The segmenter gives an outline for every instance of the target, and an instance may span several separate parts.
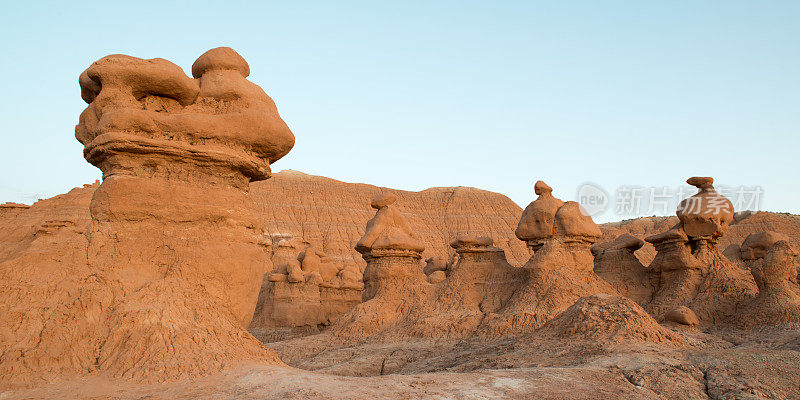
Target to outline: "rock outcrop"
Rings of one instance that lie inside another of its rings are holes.
[[[744,308],[743,312],[737,312],[733,317],[734,323],[742,327],[757,327],[783,325],[789,324],[800,325],[800,296],[796,283],[791,282],[792,278],[797,272],[795,259],[798,254],[786,241],[780,240],[771,245],[764,256],[756,260],[749,266],[758,287],[758,296]]]
[[[713,178],[695,177],[686,181],[699,189],[698,193],[682,201],[677,210],[679,223],[662,233],[645,238],[648,242],[654,245],[657,253],[648,270],[656,276],[656,291],[647,307],[650,312],[662,319],[668,311],[680,307],[688,307],[696,313],[702,323],[708,324],[724,320],[739,305],[755,296],[757,291],[751,276],[724,256],[717,246],[720,237],[724,236],[734,215],[732,203],[712,189]]]
[[[532,332],[573,304],[581,297],[603,293],[616,294],[615,290],[593,272],[593,260],[589,248],[601,235],[599,228],[583,213],[576,202],[562,202],[549,219],[536,217],[537,206],[530,206],[518,226],[538,226],[538,236],[523,236],[526,241],[536,240],[530,260],[521,268],[516,268],[507,263],[503,250],[493,246],[492,237],[464,235],[450,243],[458,255],[458,261],[443,278],[427,279],[419,262],[419,246],[404,221],[391,212],[392,198],[377,197],[372,205],[380,211],[368,222],[366,233],[356,246],[366,259],[364,303],[344,315],[331,326],[334,337],[353,339],[394,340],[405,337],[433,337],[455,339],[477,335],[494,337]],[[550,196],[549,187],[540,182],[537,186],[541,196]],[[551,203],[561,201],[551,197],[544,200]]]
[[[532,252],[530,259],[522,268],[520,285],[500,312],[489,317],[481,331],[483,335],[495,336],[510,332],[526,333],[535,330],[576,302],[579,298],[596,294],[617,294],[616,290],[593,272],[594,261],[590,248],[603,234],[590,217],[584,214],[577,202],[562,202],[551,195],[549,186],[539,181],[536,186],[539,198],[526,208],[529,212],[523,214],[518,226],[538,226],[536,236],[521,235],[520,239],[526,241]]]
[[[278,245],[272,253],[270,264],[274,267],[264,274],[253,317],[247,330],[263,342],[269,342],[316,333],[328,326],[334,319],[360,302],[364,286],[359,271],[354,272],[344,268],[312,244],[296,240],[289,235],[284,234],[273,237],[272,241],[278,241]]]
[[[639,260],[634,253],[645,244],[642,240],[632,235],[626,233],[621,235],[611,242],[598,243],[590,248],[594,257],[594,272],[612,285],[617,292],[633,300],[642,306],[650,302],[655,288],[654,276]]]
[[[422,270],[421,259],[424,246],[415,236],[402,214],[393,205],[398,198],[390,194],[380,194],[372,200],[371,205],[376,211],[375,216],[367,222],[365,234],[356,244],[355,249],[362,254],[367,264],[363,274],[364,288],[361,303],[335,321],[331,329],[335,335],[351,340],[369,337],[378,334],[385,333],[402,322],[426,297],[430,287]]]
[[[534,186],[534,191],[539,197],[527,206],[523,212],[516,230],[515,234],[518,239],[524,241],[528,247],[529,251],[534,252],[542,246],[545,240],[553,236],[554,232],[556,213],[564,202],[552,196],[552,188],[542,181],[537,181]]]
[[[162,380],[214,372],[229,364],[252,361],[280,364],[279,359],[244,330],[251,318],[267,255],[263,225],[255,218],[248,182],[270,177],[270,165],[288,153],[294,143],[294,136],[279,116],[272,100],[257,86],[246,80],[249,70],[245,60],[230,48],[218,48],[201,55],[193,67],[194,79],[187,77],[179,67],[164,59],[147,60],[116,54],[93,63],[79,78],[82,98],[88,103],[74,134],[83,145],[85,159],[103,171],[103,182],[94,190],[89,206],[90,224],[63,223],[46,225],[42,234],[56,235],[78,253],[71,256],[53,255],[50,262],[20,258],[3,265],[9,276],[2,290],[3,299],[15,298],[16,307],[3,303],[3,325],[15,327],[11,335],[40,339],[15,343],[11,352],[3,352],[0,375],[7,383],[30,367],[54,373],[97,371],[115,376]],[[20,285],[28,279],[13,270],[46,279],[31,285]]]

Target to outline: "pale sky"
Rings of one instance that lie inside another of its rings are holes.
[[[99,179],[99,170],[82,160],[82,147],[74,137],[74,127],[84,106],[76,78],[92,62],[108,54],[121,53],[143,58],[164,57],[189,71],[193,61],[206,50],[219,46],[232,46],[250,62],[251,78],[275,100],[280,113],[297,137],[296,147],[273,170],[292,169],[342,180],[410,190],[439,186],[471,186],[503,193],[524,207],[534,197],[532,185],[538,178],[546,181],[563,200],[575,200],[579,187],[589,181],[609,194],[608,210],[594,218],[600,222],[651,214],[674,214],[674,204],[651,212],[646,205],[635,215],[623,215],[614,209],[633,186],[646,201],[652,187],[671,197],[689,176],[714,176],[718,184],[759,193],[759,207],[764,210],[800,213],[800,155],[800,1],[695,1],[662,2],[642,1],[481,2],[464,1],[380,2],[290,2],[254,4],[235,2],[56,2],[50,3],[4,2],[0,23],[4,54],[0,69],[6,85],[0,102],[3,148],[0,158],[0,200],[29,203]]]

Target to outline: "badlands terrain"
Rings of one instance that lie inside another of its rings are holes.
[[[294,171],[271,172],[271,165],[291,152],[295,138],[266,93],[246,79],[250,72],[247,62],[230,48],[215,48],[200,56],[191,68],[192,79],[168,60],[112,55],[93,63],[79,78],[81,95],[88,105],[74,131],[88,161],[103,171],[103,180],[30,205],[0,204],[0,398],[351,398],[746,399],[800,399],[800,287],[798,283],[800,216],[765,212],[739,212],[714,189],[712,177],[675,177],[697,188],[670,217],[650,217],[598,225],[560,191],[539,180],[531,188],[531,203],[523,209],[503,195],[468,187],[436,188],[414,192],[344,182]]]

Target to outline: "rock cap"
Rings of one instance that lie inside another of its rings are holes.
[[[388,206],[395,203],[397,199],[396,195],[389,193],[383,193],[385,194],[380,194],[374,198],[371,202],[371,207],[378,210]]]
[[[552,193],[552,188],[544,182],[540,180],[536,182],[534,186],[534,190],[535,194],[540,195],[540,196],[546,194]]]
[[[199,57],[192,65],[192,74],[194,78],[199,78],[208,71],[213,70],[234,70],[240,72],[242,76],[246,78],[250,75],[250,70],[249,65],[245,59],[230,47],[219,47],[207,51]]]
[[[687,179],[686,183],[701,189],[713,188],[714,178],[712,177],[692,177]]]

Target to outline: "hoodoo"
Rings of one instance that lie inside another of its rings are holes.
[[[405,286],[417,284],[419,279],[424,278],[419,267],[424,244],[417,239],[403,216],[393,205],[397,198],[393,195],[380,195],[371,201],[371,206],[377,211],[374,217],[367,223],[366,232],[356,245],[356,250],[360,252],[368,264],[364,272],[364,292],[361,301],[367,301],[385,291],[393,293]]]
[[[147,380],[164,380],[213,373],[233,363],[252,361],[280,365],[278,357],[245,331],[253,313],[270,243],[253,212],[248,183],[269,178],[271,164],[290,152],[295,137],[279,116],[272,100],[256,85],[246,80],[249,70],[246,61],[231,48],[218,48],[201,55],[193,69],[195,79],[186,76],[180,67],[164,59],[145,59],[113,54],[95,62],[79,76],[82,97],[88,104],[75,129],[75,136],[84,146],[85,159],[103,171],[103,181],[94,192],[89,208],[91,221],[85,232],[71,240],[83,243],[82,258],[58,257],[52,261],[60,267],[59,274],[36,283],[18,297],[32,309],[14,323],[35,332],[40,341],[19,344],[19,364],[4,362],[3,381],[19,375],[21,370],[37,364],[48,364],[50,372],[86,371]],[[37,290],[59,301],[57,308],[36,297]],[[29,268],[51,268],[42,263]],[[50,317],[39,320],[39,313]]]
[[[751,276],[736,266],[722,254],[717,245],[719,239],[727,232],[729,224],[733,221],[733,206],[729,200],[715,191],[713,187],[713,177],[694,177],[687,180],[689,184],[697,187],[699,192],[679,203],[677,211],[679,223],[665,232],[647,237],[646,240],[654,245],[657,253],[649,268],[654,277],[656,289],[652,301],[648,306],[648,311],[662,318],[668,313],[681,307],[688,307],[698,316],[701,324],[724,320],[738,305],[754,296],[757,290]]]

